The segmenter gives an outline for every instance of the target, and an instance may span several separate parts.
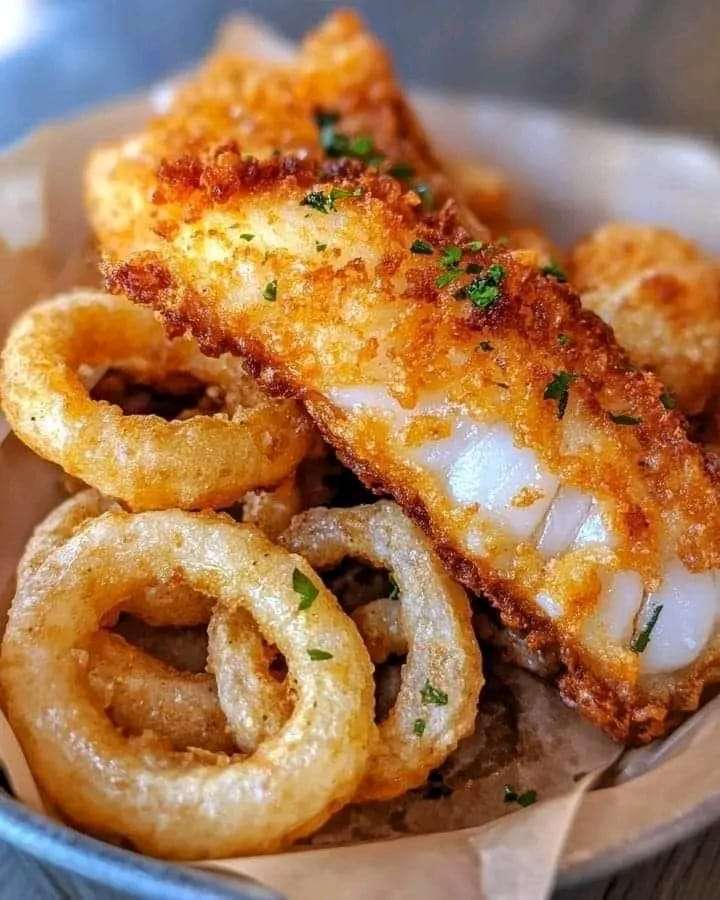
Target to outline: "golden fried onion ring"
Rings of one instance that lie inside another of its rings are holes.
[[[174,749],[197,747],[209,750],[253,752],[264,739],[278,732],[293,708],[286,687],[270,675],[271,655],[252,617],[244,609],[237,609],[231,651],[225,655],[229,671],[220,675],[224,685],[234,690],[237,706],[248,705],[248,712],[235,722],[232,737],[217,697],[216,681],[211,675],[179,671],[118,636],[100,630],[91,640],[88,673],[92,690],[115,723],[134,735],[149,730],[169,740]],[[18,583],[24,581],[37,570],[45,559],[87,521],[120,506],[94,489],[84,490],[62,502],[35,529],[18,566]],[[180,583],[152,585],[141,590],[105,617],[104,623],[110,623],[119,611],[129,612],[152,626],[191,626],[208,624],[215,600]],[[215,661],[212,639],[209,663]]]
[[[18,564],[17,575],[18,586],[32,576],[51,553],[63,544],[86,522],[109,510],[119,510],[121,506],[94,489],[90,488],[74,494],[56,507],[36,526]],[[172,583],[146,586],[135,595],[123,599],[122,603],[106,617],[105,624],[115,618],[120,611],[133,614],[151,626],[173,625],[178,626],[190,626],[207,624],[214,604],[214,599],[191,589],[184,583]]]
[[[175,510],[134,515],[113,510],[91,521],[52,554],[16,594],[3,641],[0,678],[8,718],[43,789],[69,819],[92,831],[124,836],[145,853],[177,859],[208,858],[274,851],[313,830],[353,796],[364,774],[374,733],[371,665],[360,636],[306,562],[274,546],[252,526],[242,526],[219,514],[192,514]],[[280,732],[247,757],[207,757],[172,753],[155,740],[124,738],[94,701],[88,687],[85,650],[103,618],[124,595],[137,593],[147,583],[168,582],[175,573],[194,589],[217,598],[217,608],[245,608],[252,614],[264,636],[284,655],[296,697],[293,713]],[[292,577],[296,567],[318,583],[318,594],[311,608],[300,611]]]
[[[392,655],[404,656],[408,651],[408,643],[404,631],[400,605],[395,599],[383,598],[363,604],[350,615],[362,636],[374,664],[382,664]]]
[[[59,464],[65,471],[138,510],[178,507],[188,509],[226,507],[250,490],[274,484],[291,473],[310,447],[310,424],[296,402],[288,400],[270,400],[263,395],[236,358],[207,359],[189,339],[169,340],[151,312],[122,298],[89,291],[75,291],[37,305],[25,312],[11,329],[3,354],[1,389],[4,411],[15,434],[38,454]],[[95,367],[113,364],[147,379],[158,380],[166,373],[183,371],[224,390],[229,413],[167,421],[156,415],[124,415],[120,407],[91,398],[77,371],[83,365]]]
[[[214,673],[220,708],[234,711],[229,724],[239,750],[248,753],[252,752],[264,741],[276,734],[291,714],[293,703],[292,692],[285,681],[279,681],[269,674],[272,656],[260,636],[250,614],[242,608],[218,607],[211,617],[208,629],[208,671]]]
[[[480,654],[472,628],[470,606],[464,590],[449,578],[421,531],[409,521],[394,503],[384,500],[374,504],[340,509],[315,508],[299,515],[280,539],[281,545],[304,556],[318,570],[333,567],[349,556],[389,570],[397,585],[399,602],[401,623],[408,651],[398,698],[387,719],[379,725],[379,740],[355,800],[389,799],[423,783],[430,770],[438,766],[473,729],[479,692],[483,683]]]

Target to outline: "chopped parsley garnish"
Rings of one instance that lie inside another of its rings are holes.
[[[327,243],[323,243],[316,241],[315,243],[316,251],[319,252],[323,252],[327,247]]]
[[[326,214],[335,209],[335,201],[351,197],[358,197],[362,196],[363,190],[361,187],[351,190],[341,188],[333,187],[328,194],[322,191],[312,191],[305,195],[299,204],[302,206],[308,206],[320,212]]]
[[[293,589],[301,598],[297,608],[300,610],[305,610],[311,607],[318,594],[319,590],[307,576],[297,568],[294,568],[292,576],[292,583]]]
[[[461,270],[457,269],[452,269],[441,274],[436,280],[436,285],[440,290],[448,286],[458,279],[462,274]]]
[[[365,135],[350,137],[336,129],[336,124],[339,118],[338,114],[330,112],[321,112],[316,115],[316,119],[320,132],[320,142],[326,154],[331,157],[351,157],[359,159],[370,165],[377,165],[385,156],[378,151],[371,136]]]
[[[405,162],[398,162],[389,168],[388,173],[399,180],[408,180],[414,176],[415,170],[411,165]]]
[[[500,298],[500,286],[505,275],[505,270],[502,265],[494,264],[488,268],[486,273],[473,279],[466,289],[467,296],[476,308],[483,310],[489,309]]]
[[[268,301],[274,302],[277,298],[277,279],[274,279],[266,284],[263,293],[263,298]]]
[[[613,414],[615,413],[609,413],[609,419],[616,424],[624,426],[635,426],[641,423],[641,419],[625,413]]]
[[[427,679],[421,691],[421,696],[423,703],[438,705],[447,705],[448,701],[448,694],[432,685]]]
[[[410,251],[415,254],[430,255],[433,253],[433,248],[431,244],[426,241],[417,238],[410,246]]]
[[[477,347],[484,352],[488,352],[494,349],[493,345],[488,341],[481,341]]]
[[[470,252],[479,252],[485,246],[484,242],[477,240],[473,240],[465,245],[466,249]]]
[[[399,600],[399,587],[393,576],[389,574],[390,591],[388,595],[388,599],[393,600]]]
[[[559,334],[557,339],[559,344],[563,347],[566,347],[572,344],[572,338],[566,334],[563,333]]]
[[[509,784],[505,784],[503,798],[505,803],[516,803],[523,807],[528,807],[537,801],[537,792],[533,789],[528,790],[520,794]]]
[[[240,239],[244,240],[248,242],[252,241],[254,239],[255,235],[252,233],[243,233],[239,235]]]
[[[321,649],[312,648],[307,650],[308,655],[312,661],[323,661],[328,660],[333,658],[333,654],[330,653]]]
[[[554,277],[559,282],[567,282],[567,276],[565,272],[559,264],[555,260],[551,260],[549,264],[541,267],[541,273],[545,275]]]
[[[451,245],[444,249],[441,256],[440,262],[443,267],[447,269],[452,269],[457,268],[462,256],[462,249],[458,246]]]
[[[321,191],[311,191],[305,195],[300,203],[301,207],[303,205],[313,208],[322,213],[328,213],[332,206],[327,195]]]
[[[439,289],[443,289],[453,283],[463,274],[459,266],[463,251],[459,246],[452,245],[445,248],[442,253],[440,259],[440,264],[446,271],[437,277],[436,281],[436,285]]]
[[[414,721],[413,728],[413,733],[418,736],[422,736],[424,734],[426,727],[426,720],[419,718]]]
[[[565,413],[567,406],[569,394],[569,387],[578,377],[576,374],[564,371],[556,373],[546,387],[543,397],[546,400],[556,400],[558,408],[558,418],[562,419]]]
[[[526,791],[517,797],[517,803],[522,807],[527,807],[535,803],[537,799],[537,792],[532,789]]]
[[[413,189],[420,198],[422,203],[422,206],[425,211],[429,211],[433,209],[434,205],[434,195],[429,185],[424,182],[418,182],[413,185]]]
[[[661,403],[666,410],[671,410],[675,408],[677,404],[675,398],[667,391],[663,391],[659,398]]]
[[[630,645],[630,649],[636,653],[643,653],[647,647],[653,630],[662,611],[664,605],[660,604],[654,608],[653,612],[648,622],[642,630],[633,640]]]

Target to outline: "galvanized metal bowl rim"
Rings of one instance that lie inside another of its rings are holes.
[[[168,900],[256,900],[281,900],[281,894],[249,880],[231,879],[220,872],[216,874],[140,855],[93,838],[35,812],[11,798],[5,791],[0,790],[0,838],[9,845],[42,861],[110,888],[143,898],[155,898],[162,896]]]

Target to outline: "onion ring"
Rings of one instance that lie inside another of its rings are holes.
[[[167,740],[172,749],[200,748],[209,751],[234,753],[235,745],[229,731],[226,718],[218,702],[216,687],[212,674],[181,672],[133,646],[118,635],[100,631],[91,637],[87,670],[90,688],[99,703],[108,713],[115,724],[131,734],[139,735],[148,730]]]
[[[368,766],[368,772],[354,800],[389,799],[423,783],[431,769],[436,768],[473,729],[479,693],[483,683],[480,654],[471,623],[471,609],[465,591],[449,578],[421,531],[407,519],[394,503],[381,501],[375,504],[342,509],[315,508],[295,517],[289,530],[280,537],[280,543],[291,551],[300,553],[318,570],[335,566],[348,555],[390,570],[398,588],[398,606],[408,651],[397,701],[386,720],[379,725],[379,739]]]
[[[319,580],[305,562],[270,543],[258,530],[215,514],[192,514],[175,510],[134,515],[114,510],[92,520],[50,556],[31,580],[20,586],[11,609],[0,659],[0,679],[9,719],[40,785],[68,818],[91,831],[124,836],[143,852],[175,859],[209,858],[274,851],[315,829],[354,795],[365,769],[374,734],[371,664],[359,634],[321,583],[311,609],[300,610],[292,582],[294,569],[304,570],[307,578]],[[135,739],[123,737],[90,697],[82,655],[103,617],[121,598],[148,583],[165,581],[178,572],[192,588],[217,598],[216,608],[247,608],[266,637],[285,656],[296,693],[294,712],[279,733],[246,758],[213,756],[214,765],[191,754],[176,754],[143,736],[140,753]]]
[[[67,472],[135,509],[180,508],[216,508],[230,505],[252,489],[275,484],[294,470],[312,442],[309,421],[294,400],[269,400],[245,372],[240,361],[231,357],[207,359],[190,339],[169,340],[151,312],[122,298],[89,291],[78,291],[38,304],[24,313],[11,329],[3,354],[1,390],[4,412],[18,437],[40,455],[60,465]],[[155,415],[124,415],[120,406],[92,399],[77,370],[83,365],[97,367],[112,363],[151,381],[181,370],[224,389],[228,413],[167,421]]]
[[[286,682],[275,679],[269,672],[272,659],[267,646],[261,639],[251,616],[242,608],[229,609],[220,606],[211,617],[208,629],[208,671],[215,675],[220,708],[233,710],[232,717],[228,722],[239,750],[248,753],[253,752],[263,741],[277,734],[292,712],[293,704],[293,693]]]
[[[383,598],[362,605],[352,613],[351,617],[358,628],[368,650],[371,660],[376,664],[384,663],[391,655],[404,656],[408,651],[408,643],[404,632],[400,604],[395,600]]]
[[[219,672],[224,689],[234,691],[233,701],[245,712],[233,723],[234,746],[223,712],[218,704],[216,683],[212,676],[179,671],[117,636],[100,631],[91,642],[89,673],[92,687],[117,724],[137,735],[148,729],[169,739],[175,749],[194,745],[208,750],[233,749],[252,753],[263,740],[277,733],[292,711],[292,700],[285,686],[269,674],[272,656],[251,616],[243,608],[235,612],[230,645],[222,660],[218,660],[218,642],[212,639],[218,626],[209,629],[209,671]],[[87,489],[60,503],[35,529],[18,566],[18,585],[30,578],[52,552],[66,542],[87,521],[120,506],[94,489]],[[129,612],[151,626],[191,626],[208,624],[215,600],[181,583],[146,586],[103,617],[104,626],[115,622],[120,611]],[[180,711],[185,702],[189,705],[187,722]],[[226,663],[229,671],[220,671]]]
[[[90,488],[79,492],[58,505],[35,528],[19,562],[17,572],[17,583],[21,584],[33,575],[51,553],[63,544],[90,519],[95,518],[109,510],[120,510],[119,504],[103,495],[97,490]],[[171,582],[167,584],[146,586],[135,595],[124,599],[106,618],[103,624],[108,625],[121,612],[131,613],[152,626],[174,625],[179,626],[190,626],[207,624],[215,600],[201,593],[191,590],[186,584]]]

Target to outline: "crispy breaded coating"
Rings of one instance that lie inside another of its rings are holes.
[[[569,275],[585,306],[595,312],[612,327],[620,344],[625,347],[633,363],[656,373],[688,414],[698,413],[720,384],[720,265],[701,251],[698,246],[670,230],[628,223],[610,223],[599,228],[575,246],[570,254]]]
[[[555,273],[541,270],[536,252],[495,245],[449,197],[450,189],[395,84],[385,56],[352,15],[335,15],[307,42],[295,64],[276,67],[241,60],[213,62],[144,135],[104,152],[89,168],[88,193],[92,219],[105,250],[108,287],[160,311],[173,333],[190,329],[208,354],[230,351],[244,356],[266,387],[301,397],[328,441],[369,486],[392,495],[425,530],[454,576],[471,589],[489,595],[507,625],[559,659],[558,685],[565,699],[619,740],[644,741],[663,733],[698,703],[703,684],[719,676],[715,570],[720,569],[720,508],[718,487],[699,448],[688,440],[684,418],[661,401],[666,389],[654,374],[634,370],[610,331]],[[341,147],[337,157],[327,136],[328,114]],[[425,185],[432,183],[436,202],[430,210]]]

